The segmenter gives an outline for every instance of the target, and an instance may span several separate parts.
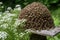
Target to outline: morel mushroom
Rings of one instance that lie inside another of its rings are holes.
[[[38,2],[33,2],[33,3],[28,5],[24,8],[22,9],[20,15],[19,14],[19,19],[26,19],[24,28],[31,32],[34,34],[31,34],[30,39],[31,40],[47,40],[46,35],[48,35],[53,36],[59,32],[60,32],[60,28],[55,28],[54,22],[52,17],[49,11],[46,6]],[[30,29],[31,30],[29,30],[29,29]],[[51,29],[53,30],[50,30]],[[48,32],[48,30],[49,30],[49,31]],[[59,31],[58,32],[58,30],[59,30]],[[52,33],[51,34],[51,32],[52,32]],[[44,35],[45,35],[45,36],[44,37]]]
[[[38,30],[42,30],[54,28],[54,22],[49,11],[46,6],[38,2],[33,2],[33,3],[28,5],[24,8],[22,9],[20,14],[19,19],[26,19],[27,20],[26,23],[25,28],[28,29]]]

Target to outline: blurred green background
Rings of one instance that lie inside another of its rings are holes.
[[[29,36],[30,33],[26,32],[21,29],[24,23],[24,20],[18,20],[18,17],[21,10],[23,8],[27,5],[33,2],[40,2],[47,6],[48,10],[49,9],[54,20],[55,26],[60,26],[60,0],[0,0],[0,40],[29,40],[30,36],[29,38],[30,34]],[[47,39],[50,40],[60,40],[60,34],[57,35],[53,37],[48,36]],[[19,26],[20,26],[20,28],[16,28]],[[18,29],[18,30],[17,31],[17,29]]]

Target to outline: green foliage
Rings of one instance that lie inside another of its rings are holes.
[[[55,10],[51,10],[52,16],[54,20],[55,26],[60,26],[60,7]],[[60,32],[59,34],[53,37],[47,37],[48,40],[60,40]]]
[[[30,38],[29,36],[30,36],[30,33],[29,32],[24,31],[24,29],[22,29],[22,26],[25,24],[25,21],[24,20],[18,20],[18,15],[19,15],[20,11],[17,10],[11,10],[10,12],[4,12],[3,14],[0,14],[0,33],[2,31],[2,32],[6,32],[7,33],[7,36],[5,36],[5,37],[3,36],[3,37],[0,37],[0,40],[29,40]],[[54,11],[52,11],[52,16],[54,20],[55,25],[60,25],[59,23],[60,21],[59,20],[60,20],[59,15],[58,14],[59,14],[59,11],[60,9],[59,8]],[[57,35],[57,36],[54,37],[47,37],[48,40],[60,40],[60,34]],[[58,13],[58,14],[54,14],[54,13]],[[17,28],[18,26],[19,28]],[[56,15],[57,15],[57,16]],[[56,16],[56,17],[55,16]],[[1,34],[0,34],[1,35]],[[4,38],[3,38],[4,37]]]
[[[0,25],[0,29],[1,31],[5,31],[8,35],[7,40],[15,40],[17,33],[16,35],[16,30],[15,32],[13,31],[17,29],[13,26],[15,21],[17,17],[17,14],[5,13],[4,12],[1,16],[0,21],[1,22]],[[14,28],[15,28],[15,29],[14,30]],[[1,40],[2,40],[2,39],[1,38]]]
[[[7,7],[11,7],[14,8],[16,4],[20,4],[23,9],[26,5],[27,5],[33,2],[40,2],[46,5],[47,7],[51,9],[51,7],[52,7],[56,6],[56,8],[58,4],[59,6],[59,2],[60,0],[22,0],[24,1],[20,0],[0,0],[1,1],[2,1],[5,8],[4,7],[5,11]]]
[[[4,4],[0,4],[0,12],[3,10],[7,11],[6,10],[9,12],[6,12],[0,13],[0,40],[29,40],[30,36],[29,38],[30,34],[29,32],[25,32],[23,28],[22,30],[22,26],[24,26],[25,22],[22,22],[25,20],[18,20],[18,15],[19,17],[20,10],[16,10],[15,8],[15,10],[11,9],[10,12],[8,11],[7,8],[8,7],[16,8],[15,7],[16,4],[20,4],[22,8],[23,8],[27,5],[33,2],[40,2],[47,6],[50,10],[51,9],[52,16],[54,20],[55,25],[58,26],[60,25],[60,5],[59,7],[60,0],[1,0],[0,1],[4,2],[2,3]],[[60,40],[60,34],[59,34],[54,37],[47,37],[48,40]],[[1,37],[2,32],[3,34]],[[5,33],[5,37],[4,35]],[[2,6],[3,6],[3,7],[2,8]],[[17,27],[18,27],[18,28],[17,29]],[[3,37],[2,38],[2,36],[3,36]]]
[[[17,27],[19,26],[20,27],[24,26],[22,24],[24,24],[24,20],[20,20],[18,18],[20,10],[19,11],[18,10],[11,10],[10,12],[5,12],[3,14],[0,14],[0,31],[1,33],[0,34],[1,35],[0,38],[1,40],[27,40],[29,37],[26,37],[29,36],[28,32],[22,32],[23,29],[21,30],[19,29],[19,32],[18,32]],[[5,32],[7,33],[7,35],[6,34],[2,35],[2,32],[4,33]],[[3,36],[2,38],[1,36]],[[6,35],[6,36],[3,35]],[[3,31],[1,32],[1,31]],[[20,25],[20,26],[19,25]],[[21,31],[21,32],[20,31]],[[24,38],[23,38],[24,37]]]
[[[52,10],[52,16],[54,20],[54,22],[56,26],[60,25],[60,8],[55,9],[57,10]]]

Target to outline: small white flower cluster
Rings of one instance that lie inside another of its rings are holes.
[[[9,31],[12,31],[14,34],[13,35],[16,35],[17,38],[17,35],[19,35],[19,37],[23,37],[26,34],[21,32],[20,34],[17,33],[17,30],[16,27],[18,27],[19,25],[21,25],[21,28],[23,26],[22,23],[24,23],[26,21],[26,19],[20,19],[20,20],[18,19],[18,12],[20,12],[21,11],[21,6],[20,5],[16,5],[16,6],[13,11],[11,7],[8,7],[7,10],[3,13],[0,14],[0,29],[2,29],[2,31],[0,32],[0,40],[2,38],[2,40],[6,39],[8,35],[7,34],[6,32],[3,32],[4,30],[7,30],[9,32]],[[9,11],[12,10],[12,12]],[[9,33],[8,34],[10,35]],[[5,29],[3,30],[3,29]],[[15,11],[14,11],[15,10]],[[17,12],[16,11],[17,11]],[[16,12],[16,13],[15,12]]]
[[[21,5],[16,5],[14,9],[15,10],[21,11]]]
[[[22,37],[26,34],[24,33],[20,33],[19,36]]]
[[[21,11],[21,5],[16,5],[14,9],[14,11]],[[12,8],[10,7],[8,7],[6,11],[4,12],[6,13],[10,13],[8,12],[12,11]],[[3,8],[3,7],[2,6],[2,8]]]
[[[13,16],[15,16],[15,14],[8,13],[4,14],[3,12],[4,16],[2,16],[0,20],[0,24],[6,22],[11,22]]]
[[[14,24],[15,28],[16,27],[20,24],[20,20],[16,19],[16,20]]]
[[[9,7],[7,9],[8,11],[12,9],[13,8]]]
[[[4,40],[5,39],[6,39],[8,34],[5,32],[4,31],[0,31],[0,39]]]
[[[16,20],[14,26],[16,26],[16,27],[20,25],[21,24],[27,20],[25,19],[19,19],[21,20],[17,19]]]
[[[4,3],[0,2],[0,5]]]
[[[0,28],[2,31],[0,32],[0,40],[2,38],[2,40],[4,40],[4,38],[6,38],[6,36],[7,34],[5,32],[3,32],[4,30],[7,30],[8,31],[12,29],[13,30],[13,33],[16,33],[17,29],[14,29],[15,27],[13,26],[15,24],[15,19],[19,19],[16,16],[19,16],[17,14],[14,13],[11,13],[9,12],[9,13],[4,12],[4,13],[0,14]],[[16,24],[17,26],[18,24]],[[9,30],[7,30],[8,28]],[[13,34],[14,36],[15,34]],[[13,28],[13,29],[12,28]],[[3,29],[4,29],[4,30]],[[10,35],[10,34],[9,34]]]
[[[0,2],[0,14],[3,10],[4,6],[2,2]]]
[[[8,24],[6,23],[1,25],[0,24],[0,28],[2,28],[6,29],[8,26]]]

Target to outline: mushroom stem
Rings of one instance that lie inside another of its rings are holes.
[[[46,36],[44,36],[36,34],[31,34],[30,36],[30,40],[47,40]]]

